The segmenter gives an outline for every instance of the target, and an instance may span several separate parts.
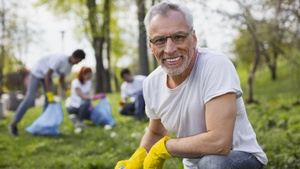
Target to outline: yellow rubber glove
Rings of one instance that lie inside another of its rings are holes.
[[[149,152],[144,161],[144,169],[162,169],[163,165],[165,161],[165,159],[172,158],[172,157],[168,152],[165,146],[165,142],[170,139],[168,136],[166,136],[160,140],[155,144],[152,147]]]
[[[134,153],[129,160],[125,160],[119,161],[115,167],[115,169],[143,169],[143,164],[144,160],[147,155],[146,149],[141,147],[137,149]]]
[[[2,86],[2,91],[3,93],[7,93],[8,92],[8,88],[6,86]]]
[[[66,97],[70,96],[71,92],[70,89],[66,89],[68,90],[65,90],[65,93]]]
[[[54,103],[55,102],[54,99],[53,93],[51,91],[47,91],[49,92],[46,92],[46,96],[49,103]]]

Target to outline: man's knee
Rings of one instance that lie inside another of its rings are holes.
[[[122,115],[133,115],[134,113],[130,110],[127,108],[123,108],[119,110],[119,113]]]
[[[228,163],[226,156],[216,155],[205,155],[207,156],[203,156],[200,160],[198,164],[199,169],[200,168],[211,169],[224,169],[228,168],[229,163]]]

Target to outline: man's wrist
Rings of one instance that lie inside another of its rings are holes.
[[[164,159],[171,158],[172,158],[172,156],[169,152],[167,148],[167,141],[171,139],[170,137],[166,136],[162,139],[162,140],[164,144],[163,148],[165,149],[162,151],[164,153],[162,155]]]

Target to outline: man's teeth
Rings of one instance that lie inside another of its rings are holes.
[[[178,58],[174,58],[166,59],[169,63],[170,62],[178,61],[180,57],[176,57]]]

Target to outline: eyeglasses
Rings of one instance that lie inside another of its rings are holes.
[[[158,36],[151,39],[150,37],[149,39],[150,43],[151,43],[157,47],[163,47],[166,43],[168,38],[171,38],[174,43],[177,44],[182,44],[185,40],[191,33],[193,29],[193,28],[188,32],[182,32],[170,35],[171,36]]]

